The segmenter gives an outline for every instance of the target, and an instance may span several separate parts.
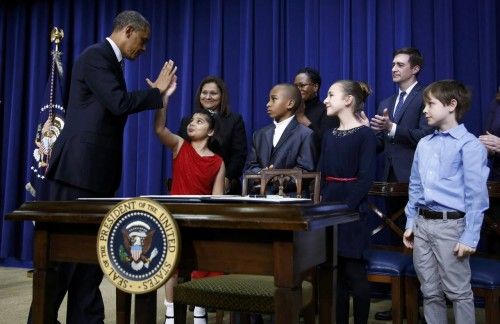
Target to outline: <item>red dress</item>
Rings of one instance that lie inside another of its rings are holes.
[[[221,157],[217,155],[209,156],[200,156],[191,145],[191,143],[185,140],[182,145],[177,155],[173,160],[173,172],[172,187],[170,193],[178,195],[208,195],[212,194],[212,190],[215,180],[223,161]],[[222,275],[222,272],[216,272],[196,271],[191,272],[191,279],[197,279],[207,277]]]
[[[200,156],[191,145],[191,143],[185,140],[182,145],[177,155],[173,160],[173,172],[172,187],[170,193],[173,195],[208,195],[212,194],[212,190],[215,180],[223,161],[221,157],[217,155],[209,156]]]

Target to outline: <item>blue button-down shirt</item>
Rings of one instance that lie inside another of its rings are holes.
[[[485,148],[477,138],[466,130],[465,125],[461,124],[445,132],[436,131],[420,140],[416,149],[410,177],[409,192],[409,200],[405,210],[407,218],[406,229],[413,228],[415,219],[419,208],[425,208],[434,211],[457,211],[464,212],[466,225],[459,242],[471,247],[475,248],[479,242],[480,232],[484,211],[489,207],[489,198],[486,184],[489,172],[487,165],[487,153]]]

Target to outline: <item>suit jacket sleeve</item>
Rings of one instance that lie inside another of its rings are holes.
[[[376,133],[376,153],[380,153],[384,150],[385,146],[385,139],[386,135],[385,132],[381,131],[381,132]],[[377,115],[382,116],[383,114],[384,109],[388,109],[389,111],[389,105],[391,105],[391,98],[393,97],[390,97],[380,102],[379,106],[377,110]]]
[[[253,135],[252,145],[249,153],[247,158],[247,162],[245,168],[245,172],[256,173],[261,172],[262,168],[259,157],[258,157],[256,148],[258,135],[255,131]]]
[[[299,153],[297,157],[297,163],[296,167],[306,171],[314,171],[316,162],[316,147],[315,140],[316,140],[314,132],[309,132],[303,139]]]
[[[394,140],[399,143],[408,144],[415,148],[416,148],[419,140],[430,133],[432,129],[429,127],[424,114],[422,112],[419,117],[418,124],[418,128],[410,128],[403,124],[397,125]],[[423,111],[423,105],[420,110]]]
[[[231,138],[231,148],[230,153],[229,160],[226,166],[226,177],[229,179],[237,179],[242,175],[242,171],[244,167],[247,155],[247,140],[245,128],[244,123],[242,118],[239,114],[235,121]]]
[[[155,88],[131,92],[127,92],[121,69],[116,61],[115,56],[111,58],[101,55],[101,51],[88,51],[88,55],[83,58],[82,67],[84,80],[91,92],[99,102],[103,106],[114,115],[126,115],[153,108],[162,108],[162,99],[159,90]]]

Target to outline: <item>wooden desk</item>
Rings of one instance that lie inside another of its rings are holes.
[[[335,225],[359,219],[357,213],[346,210],[343,206],[332,204],[296,204],[202,203],[164,203],[165,207],[173,214],[180,228],[182,243],[182,249],[179,268],[186,272],[194,269],[241,273],[274,275],[276,288],[275,299],[276,323],[284,324],[299,323],[299,314],[301,295],[300,285],[302,273],[315,265],[319,265],[320,323],[333,323],[335,314],[333,291],[335,287],[336,244]],[[35,324],[51,322],[50,315],[47,311],[54,281],[53,262],[68,262],[97,263],[96,246],[96,233],[103,217],[116,202],[74,202],[37,202],[25,203],[17,210],[7,215],[6,219],[17,221],[36,221],[34,240],[33,317]],[[136,296],[136,322],[141,323],[156,323],[156,292]],[[117,290],[117,323],[130,322],[129,308],[130,296]]]

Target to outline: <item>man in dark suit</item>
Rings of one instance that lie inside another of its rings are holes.
[[[294,85],[288,84],[278,84],[272,88],[267,105],[267,113],[273,120],[273,124],[264,127],[254,132],[252,148],[248,157],[245,170],[248,172],[258,173],[263,169],[286,169],[299,168],[305,171],[314,171],[316,162],[316,148],[314,142],[314,134],[312,130],[298,122],[294,114],[302,103],[302,99],[299,91]]]
[[[414,154],[418,141],[433,130],[428,126],[423,111],[424,106],[422,96],[424,87],[418,84],[417,77],[423,66],[423,57],[417,48],[400,48],[393,53],[392,72],[392,78],[399,88],[398,93],[383,100],[379,105],[377,113],[370,121],[372,129],[378,132],[378,141],[377,150],[384,152],[384,168],[382,181],[408,183]],[[407,199],[392,198],[386,201],[386,210],[390,213],[394,212],[406,205]],[[392,320],[391,310],[376,312],[375,319],[380,320]]]
[[[409,182],[409,178],[415,149],[419,140],[433,130],[428,126],[423,111],[424,106],[422,98],[423,87],[418,83],[417,78],[423,64],[423,58],[418,49],[414,48],[403,48],[393,52],[392,79],[399,87],[398,93],[382,101],[379,106],[377,114],[370,120],[371,128],[378,132],[378,150],[384,152],[385,158],[383,181],[400,182]]]
[[[47,172],[50,200],[72,200],[81,197],[112,197],[119,186],[122,166],[122,145],[124,128],[128,115],[148,109],[157,109],[163,106],[163,96],[171,82],[176,69],[172,61],[166,62],[154,83],[147,79],[150,88],[146,90],[127,92],[122,69],[123,59],[135,59],[144,52],[150,35],[150,25],[142,15],[134,11],[125,11],[115,16],[112,34],[101,43],[93,45],[86,49],[74,63],[64,129],[55,143]],[[102,323],[104,319],[104,308],[99,288],[103,275],[98,265],[66,263],[62,263],[57,266],[56,285],[51,307],[51,315],[54,322],[57,317],[57,312],[64,295],[68,291],[67,323]]]

